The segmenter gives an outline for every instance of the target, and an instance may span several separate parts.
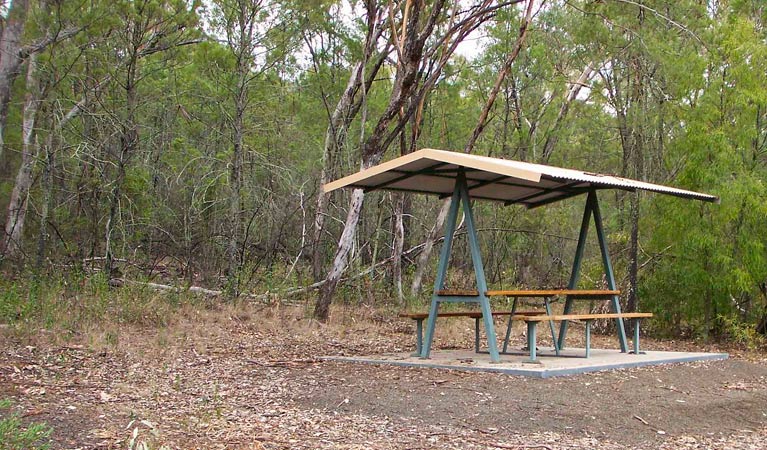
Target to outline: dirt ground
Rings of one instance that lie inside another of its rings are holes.
[[[727,361],[647,367],[548,379],[536,379],[497,374],[377,366],[319,361],[318,356],[404,351],[413,346],[411,325],[372,314],[352,317],[347,312],[341,322],[325,327],[302,318],[301,311],[271,309],[256,311],[223,311],[202,315],[192,313],[161,330],[122,329],[108,333],[109,339],[90,334],[66,339],[45,332],[23,337],[6,328],[0,336],[0,398],[11,398],[26,421],[45,422],[53,427],[53,448],[128,448],[142,441],[152,448],[366,448],[593,448],[600,449],[655,448],[764,449],[767,445],[767,363],[760,353],[739,353]],[[437,347],[471,346],[472,323],[453,320],[437,338]],[[697,350],[714,350],[693,344],[645,341],[645,348],[667,349],[674,344]],[[599,337],[594,345],[614,346],[613,337]]]

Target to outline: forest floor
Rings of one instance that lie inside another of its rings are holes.
[[[322,355],[356,355],[409,350],[413,341],[412,325],[396,319],[394,314],[361,309],[336,309],[334,322],[324,326],[305,318],[302,308],[241,306],[207,311],[188,310],[161,329],[128,327],[90,332],[64,338],[53,332],[20,333],[9,326],[0,331],[0,398],[10,398],[25,421],[45,422],[53,428],[52,448],[135,448],[137,443],[174,448],[536,448],[547,449],[702,448],[763,449],[767,440],[767,356],[753,352],[735,352],[730,360],[628,369],[548,379],[525,378],[500,374],[378,366],[320,361]],[[455,318],[437,339],[435,348],[460,345],[471,348],[473,322]],[[646,349],[667,349],[673,345],[700,351],[723,350],[684,342],[647,341]],[[593,345],[615,346],[613,337],[598,337]]]

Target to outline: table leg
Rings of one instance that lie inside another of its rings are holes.
[[[591,325],[593,321],[591,320],[585,320],[585,346],[586,356],[587,360],[590,356],[591,338]]]
[[[550,320],[549,323],[553,346],[556,354],[558,356],[561,354],[559,349],[557,336],[556,334],[554,322]],[[544,302],[546,313],[547,315],[551,316],[552,314],[549,297],[544,297]]]
[[[475,353],[479,353],[480,347],[479,341],[480,339],[480,320],[479,318],[475,318]]]
[[[423,319],[416,319],[416,352],[411,356],[420,356],[421,354],[423,343]]]
[[[513,321],[513,317],[515,313],[517,305],[517,297],[514,298],[511,311],[511,315],[509,317],[507,328],[504,340],[502,352],[506,354],[507,350],[511,334]]]

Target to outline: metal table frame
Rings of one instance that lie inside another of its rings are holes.
[[[421,347],[421,358],[429,359],[440,302],[480,304],[484,326],[486,331],[488,352],[492,362],[500,362],[495,329],[488,297],[486,296],[487,286],[470,198],[468,185],[464,171],[460,170],[457,175],[451,199],[450,207],[445,226],[445,231],[429,313],[424,341]],[[444,287],[460,205],[463,209],[471,256],[475,274],[477,296],[455,296],[438,294]],[[596,189],[592,188],[588,193],[568,289],[575,289],[577,285],[591,217],[593,217],[608,286],[609,290],[616,290],[616,285],[597,197]],[[622,319],[617,318],[616,323],[621,352],[627,352],[628,348],[624,324]],[[563,321],[560,326],[556,348],[557,352],[564,348],[569,322]],[[618,295],[614,295],[611,299],[613,313],[622,313]],[[567,295],[564,308],[564,314],[569,314],[573,306],[573,298]]]

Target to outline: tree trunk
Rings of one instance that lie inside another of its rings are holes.
[[[30,55],[27,69],[25,103],[23,108],[22,133],[23,138],[22,149],[22,161],[17,174],[15,183],[8,206],[3,245],[3,258],[15,256],[22,248],[22,239],[27,209],[28,194],[33,181],[32,172],[34,165],[34,156],[36,149],[35,123],[37,115],[40,91],[40,87],[36,75],[36,55]]]
[[[338,244],[338,248],[332,265],[326,277],[325,283],[320,290],[319,296],[315,305],[314,316],[321,320],[326,320],[329,316],[329,311],[332,298],[338,283],[348,262],[348,258],[353,242],[357,223],[359,220],[363,204],[364,192],[362,189],[356,189],[352,192],[350,205],[344,229]]]
[[[335,156],[346,137],[346,131],[354,116],[350,112],[352,108],[355,93],[361,85],[363,78],[363,64],[359,61],[353,70],[346,87],[339,100],[330,118],[330,122],[326,131],[322,160],[322,166],[319,183],[321,187],[329,181]],[[328,198],[328,194],[320,191],[317,198],[314,220],[314,226],[312,248],[312,264],[314,280],[318,281],[322,275],[322,257],[323,253],[321,244],[325,221]]]
[[[38,275],[42,268],[47,246],[48,238],[48,232],[47,230],[49,213],[53,196],[53,179],[52,174],[54,158],[53,144],[54,146],[53,132],[46,141],[44,152],[45,157],[44,161],[42,177],[43,195],[43,202],[40,215],[40,225],[35,266],[35,271]]]
[[[0,36],[0,162],[3,158],[4,140],[5,130],[13,82],[19,73],[22,60],[20,53],[26,19],[29,8],[29,0],[12,0],[5,25]]]
[[[238,88],[235,99],[235,114],[233,122],[233,148],[230,173],[230,232],[228,250],[228,282],[227,291],[230,298],[235,298],[239,295],[240,287],[241,261],[241,254],[244,250],[240,248],[242,228],[242,173],[244,157],[243,151],[244,133],[244,118],[247,96],[246,77],[249,77],[246,55],[241,54],[238,63],[238,73],[239,77]]]
[[[510,71],[511,66],[518,56],[525,41],[528,29],[533,17],[532,10],[534,2],[530,0],[527,5],[526,16],[520,28],[518,37],[512,50],[505,61],[503,68],[497,77],[471,136],[464,147],[464,153],[472,153],[477,140],[486,127],[489,114],[506,77]],[[422,252],[418,257],[416,270],[411,287],[411,293],[414,297],[420,292],[424,273],[435,244],[441,233],[449,210],[450,200],[445,200],[437,216],[436,222],[429,235]]]
[[[122,135],[120,139],[120,146],[117,163],[117,174],[113,184],[109,206],[109,213],[105,228],[105,265],[104,269],[107,276],[111,276],[113,256],[112,247],[112,239],[119,208],[123,185],[126,173],[126,168],[138,147],[138,130],[136,121],[138,68],[139,57],[138,52],[138,46],[134,45],[131,50],[132,54],[128,63],[125,86],[126,98],[126,114],[122,126]],[[137,29],[134,33],[134,42],[140,42],[140,38],[135,35],[141,33]]]
[[[423,277],[426,269],[428,266],[428,262],[434,246],[442,232],[443,226],[448,214],[451,200],[447,199],[442,202],[442,205],[438,213],[436,221],[430,232],[428,237],[424,244],[424,248],[416,260],[416,269],[411,286],[411,295],[414,297],[418,295],[421,290]]]
[[[629,249],[629,286],[627,298],[627,312],[636,312],[639,308],[637,291],[638,281],[638,249],[639,227],[639,191],[630,194],[630,215],[631,227]]]

